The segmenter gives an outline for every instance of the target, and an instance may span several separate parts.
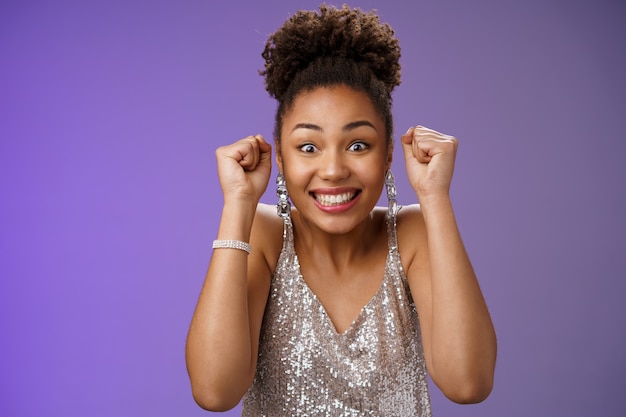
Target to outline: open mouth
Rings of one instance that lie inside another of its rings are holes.
[[[349,203],[353,200],[360,194],[360,190],[354,190],[356,191],[347,192],[336,194],[322,194],[310,193],[320,205],[327,207],[337,206]]]

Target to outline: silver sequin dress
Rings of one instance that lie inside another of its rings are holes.
[[[257,369],[253,384],[243,398],[243,417],[316,416],[342,416],[421,417],[432,416],[423,350],[417,314],[398,253],[395,215],[387,219],[389,249],[383,281],[377,292],[363,308],[351,326],[343,333],[338,333],[320,302],[304,281],[294,246],[292,225],[288,220],[285,224],[284,243],[272,280],[261,332]]]

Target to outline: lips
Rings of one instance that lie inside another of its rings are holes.
[[[361,191],[359,190],[333,190],[331,191],[316,191],[310,193],[319,205],[326,207],[332,207],[344,205],[349,203],[355,199]]]

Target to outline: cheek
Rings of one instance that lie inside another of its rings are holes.
[[[359,161],[357,165],[355,166],[355,170],[358,170],[360,176],[364,178],[369,178],[369,181],[373,180],[384,179],[385,174],[388,168],[387,160],[378,157],[374,159],[364,159],[363,161]]]
[[[385,179],[388,170],[390,166],[386,162],[374,164],[370,164],[364,167],[363,174],[367,180],[366,180],[370,187],[378,193],[382,192],[384,187]]]
[[[311,176],[305,165],[296,163],[288,158],[282,160],[282,169],[290,196],[296,195],[297,191],[305,188],[310,180]]]

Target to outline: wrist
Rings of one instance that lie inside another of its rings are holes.
[[[446,193],[442,193],[438,194],[419,195],[418,199],[422,213],[424,214],[425,220],[433,220],[437,218],[446,218],[452,211],[452,204],[450,196]]]
[[[450,196],[448,192],[439,192],[435,193],[416,193],[419,202],[421,207],[428,206],[426,207],[434,206],[443,205],[441,204],[447,205],[451,204],[451,200]]]
[[[224,208],[239,210],[250,210],[255,211],[260,197],[256,199],[253,195],[240,194],[242,195],[224,195],[223,200],[224,204]]]
[[[212,248],[215,249],[235,249],[243,251],[250,255],[252,250],[250,243],[238,240],[226,239],[217,239],[213,241]]]
[[[225,203],[223,207],[218,233],[216,239],[237,240],[249,242],[252,225],[256,211],[256,205],[252,205],[248,202],[244,202],[236,204],[232,202],[230,203]]]

